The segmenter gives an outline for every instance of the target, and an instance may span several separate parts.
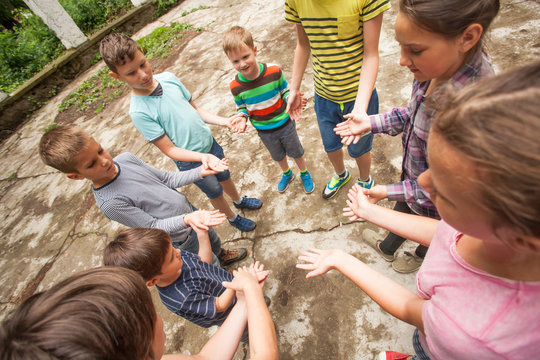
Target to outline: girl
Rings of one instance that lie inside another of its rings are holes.
[[[394,136],[402,132],[403,156],[401,182],[389,185],[380,185],[372,188],[368,195],[373,203],[385,198],[397,202],[394,209],[401,212],[412,213],[439,219],[439,214],[424,189],[417,184],[417,177],[428,168],[426,145],[427,136],[436,111],[430,104],[440,99],[444,87],[451,86],[455,89],[461,88],[468,82],[493,74],[492,67],[482,50],[482,39],[499,9],[499,0],[466,1],[462,0],[439,1],[429,0],[400,0],[399,11],[395,24],[396,38],[401,47],[400,65],[408,67],[414,75],[413,89],[410,103],[407,108],[395,108],[390,112],[363,118],[347,116],[349,120],[338,125],[334,131],[343,137],[343,142],[348,145],[357,141],[362,133],[370,130],[374,133],[386,133]],[[407,252],[403,256],[396,259],[395,252],[406,239],[390,232],[382,242],[372,230],[365,230],[362,235],[365,241],[379,253],[386,261],[390,261],[394,270],[401,273],[408,273],[418,270],[428,248],[420,245],[416,250],[414,255]]]
[[[437,116],[430,133],[428,145],[430,168],[420,176],[419,183],[426,189],[441,215],[442,221],[398,212],[372,204],[366,196],[369,190],[351,189],[344,214],[353,220],[360,217],[424,245],[430,245],[430,250],[417,276],[417,295],[411,292],[340,250],[311,250],[298,257],[305,264],[297,264],[298,268],[309,270],[308,278],[320,275],[334,268],[346,275],[389,313],[417,327],[413,341],[417,359],[537,359],[540,346],[540,193],[540,102],[540,62],[498,76],[486,79],[453,96]],[[410,359],[407,355],[385,352],[380,359]]]

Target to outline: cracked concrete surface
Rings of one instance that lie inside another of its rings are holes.
[[[251,254],[242,264],[260,260],[271,272],[264,292],[273,300],[270,308],[276,325],[281,359],[371,359],[380,350],[412,351],[411,338],[413,328],[391,317],[342,275],[333,272],[323,277],[306,280],[304,272],[294,268],[298,252],[312,247],[345,249],[410,289],[414,289],[415,274],[399,275],[360,240],[362,229],[369,228],[385,233],[373,225],[358,222],[350,223],[341,214],[349,186],[331,201],[322,200],[320,193],[330,174],[330,165],[323,151],[313,111],[313,80],[310,66],[304,77],[303,88],[308,98],[308,107],[298,125],[298,131],[306,151],[305,157],[316,184],[315,193],[304,194],[299,180],[295,180],[283,195],[275,190],[280,172],[252,129],[246,134],[234,135],[221,128],[212,127],[212,131],[230,159],[231,173],[242,194],[259,197],[265,203],[261,210],[243,212],[259,224],[254,232],[242,233],[225,224],[215,228],[226,247],[249,247]],[[44,129],[55,119],[59,103],[83,81],[104,66],[101,62],[73,82],[0,146],[1,248],[0,268],[4,285],[0,290],[0,317],[4,318],[24,298],[53,284],[75,272],[100,265],[102,248],[122,226],[106,219],[95,206],[89,182],[70,180],[42,164],[37,153],[37,145]],[[295,40],[294,27],[283,20],[283,2],[279,0],[186,0],[176,8],[139,32],[136,37],[148,34],[155,28],[174,21],[189,23],[204,30],[190,41],[177,60],[167,70],[176,74],[192,92],[195,104],[223,115],[234,113],[234,107],[227,85],[235,73],[221,49],[220,37],[225,30],[236,24],[247,27],[254,35],[259,61],[279,63],[290,80]],[[487,48],[497,71],[538,59],[540,51],[540,5],[534,1],[502,1],[501,12],[494,24]],[[75,119],[74,124],[86,129],[114,155],[128,150],[158,168],[176,172],[174,164],[151,145],[147,144],[131,123],[128,114],[129,100],[127,96],[94,117]],[[380,47],[380,70],[377,83],[382,111],[407,104],[413,76],[399,66],[399,48],[394,39],[393,24],[397,11],[397,2],[392,0],[393,8],[385,14]],[[202,329],[185,321],[164,309],[152,288],[157,308],[166,323],[167,351],[197,352],[215,329]],[[399,137],[375,136],[373,153],[373,174],[376,182],[382,184],[397,181],[400,173],[401,145]],[[181,189],[198,208],[209,208],[209,204],[198,189],[191,185]],[[248,352],[245,346],[240,346],[235,359],[246,359]],[[201,5],[212,6],[183,17],[182,13]],[[346,166],[354,169],[354,161],[346,159]]]

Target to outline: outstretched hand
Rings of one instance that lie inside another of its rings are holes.
[[[226,220],[226,215],[222,213],[218,210],[209,211],[205,210],[198,210],[191,213],[184,215],[184,220],[185,224],[191,227],[195,230],[199,230],[208,231],[210,226],[216,226],[221,224]]]
[[[353,221],[360,219],[365,219],[369,214],[369,207],[373,205],[366,193],[370,190],[360,187],[357,183],[348,191],[348,199],[346,202],[347,207],[343,208],[343,215]]]
[[[298,260],[302,262],[302,263],[295,264],[297,268],[310,271],[306,274],[306,278],[310,278],[322,275],[335,267],[336,261],[338,261],[342,250],[335,249],[329,250],[311,249],[306,251],[299,255]]]
[[[345,121],[340,123],[334,128],[334,132],[342,137],[342,143],[348,146],[352,143],[355,144],[359,141],[361,137],[366,135],[370,133],[371,129],[371,123],[368,115],[364,112],[353,112],[348,114],[344,115]]]
[[[269,272],[264,270],[264,266],[257,261],[257,262],[253,264],[248,267],[244,266],[237,269],[233,271],[234,277],[232,281],[226,281],[222,283],[225,288],[234,290],[238,292],[242,292],[252,286],[256,286],[261,289],[264,284]]]
[[[246,131],[247,125],[247,118],[243,115],[239,113],[238,113],[228,118],[227,123],[227,125],[232,132],[235,133],[242,133]]]
[[[201,169],[201,175],[204,177],[211,175],[212,175],[225,171],[229,169],[228,159],[224,158],[225,159],[219,159],[218,157],[218,162],[216,162],[212,161],[212,168],[205,168],[203,163],[203,165]]]

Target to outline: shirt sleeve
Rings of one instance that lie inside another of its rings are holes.
[[[191,292],[185,300],[181,310],[182,311],[190,314],[190,316],[198,317],[206,319],[212,319],[216,316],[217,312],[215,301],[215,297],[212,295],[199,292]]]
[[[362,11],[361,18],[363,22],[369,21],[382,13],[387,10],[390,9],[391,5],[389,0],[369,0],[367,1],[363,1]]]
[[[405,180],[394,184],[386,185],[387,192],[387,196],[388,200],[393,201],[399,201],[412,203],[413,202],[423,207],[429,207],[433,206],[429,197],[428,193],[415,181],[410,179]]]
[[[147,164],[138,158],[133,155],[133,160],[139,163],[139,165],[145,168],[155,176],[162,182],[172,189],[178,188],[192,183],[203,178],[201,173],[202,167],[198,167],[190,170],[184,171],[168,172],[157,169]]]
[[[301,22],[296,9],[296,5],[295,0],[286,0],[285,3],[285,20],[293,23],[301,24]]]
[[[115,198],[105,202],[100,207],[100,209],[105,216],[111,220],[115,221],[132,228],[140,227],[145,228],[155,228],[163,230],[169,233],[174,233],[185,229],[188,227],[184,221],[184,215],[176,216],[163,219],[158,219],[150,215],[132,204],[127,200]]]
[[[249,113],[247,109],[247,105],[246,104],[241,97],[240,94],[236,95],[234,95],[233,90],[234,87],[238,84],[236,80],[237,79],[235,79],[231,81],[230,86],[230,90],[234,101],[236,106],[237,112],[249,118]]]
[[[371,124],[372,131],[374,134],[379,133],[384,133],[393,136],[400,134],[402,132],[406,122],[409,121],[410,115],[409,108],[393,108],[390,112],[379,114],[371,115],[369,116]]]
[[[138,112],[130,112],[133,123],[137,129],[145,138],[148,142],[152,142],[158,139],[164,135],[165,131],[158,121],[147,114],[142,112],[136,111]]]
[[[279,85],[279,91],[282,99],[286,101],[286,100],[289,95],[289,91],[288,82],[287,82],[283,73],[281,69],[279,69],[280,76]]]

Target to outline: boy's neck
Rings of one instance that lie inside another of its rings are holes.
[[[147,89],[142,89],[132,88],[132,91],[133,95],[140,96],[148,96],[156,89],[159,84],[159,83],[154,77],[153,79],[153,83],[151,88]]]
[[[118,174],[119,170],[117,165],[115,164],[117,163],[113,163],[114,168],[115,170],[113,174],[109,177],[104,178],[99,180],[93,181],[93,187],[97,189],[109,183],[113,180],[115,179]]]

